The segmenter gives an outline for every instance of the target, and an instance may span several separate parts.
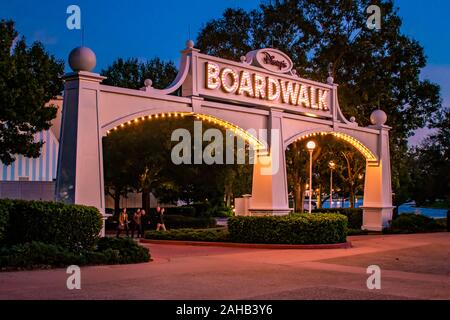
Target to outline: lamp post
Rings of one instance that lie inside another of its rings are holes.
[[[333,190],[333,170],[335,169],[336,165],[333,160],[328,163],[330,170],[330,208],[334,207],[333,206],[332,200]]]
[[[311,213],[312,209],[312,154],[316,146],[316,143],[313,141],[309,141],[306,146],[309,152],[310,156],[310,165],[309,184],[309,213]]]

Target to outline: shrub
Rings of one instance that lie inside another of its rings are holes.
[[[165,215],[164,220],[166,227],[171,229],[184,228],[211,228],[216,226],[216,220],[211,217],[187,217],[179,215]]]
[[[5,236],[6,231],[9,220],[9,212],[11,211],[11,207],[13,203],[12,201],[8,200],[0,200],[0,243],[1,243]]]
[[[278,216],[267,216],[253,217],[241,216],[231,217],[228,221],[228,226],[230,238],[233,242],[252,243],[285,244],[324,244],[341,243],[346,241],[347,229],[347,218],[339,214],[295,214],[295,215],[276,217]]]
[[[391,226],[388,230],[384,231],[387,233],[412,233],[427,232],[444,231],[445,227],[443,223],[435,219],[426,216],[414,214],[400,214],[396,219],[392,221]]]
[[[220,205],[212,208],[210,212],[210,215],[214,217],[219,217],[224,218],[233,216],[233,211],[231,208],[224,206]]]
[[[8,248],[3,246],[0,250],[0,269],[29,269],[38,268],[59,267],[67,266],[73,264],[78,265],[82,265],[86,264],[86,257],[79,253],[78,254],[71,252],[67,249],[57,245],[51,244],[47,244],[40,242],[30,242],[32,243],[18,244]]]
[[[9,200],[0,200],[0,207],[7,210],[9,219],[4,234],[4,238],[3,242],[9,244],[17,244],[35,241],[43,242],[49,244],[56,244],[73,251],[79,251],[92,249],[99,236],[102,225],[101,215],[96,208],[79,205],[69,205],[55,202],[37,201]]]
[[[229,236],[227,228],[210,228],[208,229],[178,229],[170,230],[165,232],[151,231],[147,231],[145,234],[145,238],[149,239],[162,240],[175,240],[196,241],[219,242],[229,242]]]
[[[109,259],[108,263],[117,263],[124,264],[144,262],[148,262],[150,259],[150,254],[148,248],[141,246],[131,239],[127,238],[110,238],[104,237],[99,240],[97,246],[97,251],[106,255]]]
[[[344,215],[348,218],[348,227],[352,229],[361,229],[363,221],[363,209],[359,208],[333,208],[327,209],[321,208],[323,209],[318,209],[312,210],[312,213],[336,213]]]
[[[196,210],[194,207],[188,206],[183,206],[181,207],[170,207],[166,208],[165,213],[165,214],[170,215],[179,215],[191,217],[195,217],[196,215]]]
[[[225,206],[223,204],[215,205],[214,206],[209,203],[196,203],[187,206],[173,207],[165,207],[165,216],[175,216],[195,217],[199,218],[204,217],[228,217],[232,215],[232,209]],[[149,216],[153,218],[157,216],[156,208],[151,208]],[[118,220],[116,216],[114,220]]]
[[[210,213],[212,209],[212,207],[211,203],[207,202],[195,202],[197,203],[193,203],[191,206],[195,208],[197,218],[198,217],[203,217],[210,216]]]
[[[147,262],[151,259],[148,249],[139,245],[131,239],[102,238],[99,242],[96,250],[73,252],[68,249],[58,245],[39,242],[34,241],[29,243],[21,244],[17,244],[10,247],[4,247],[0,248],[0,269],[4,270],[17,269],[28,269],[58,267],[64,267],[70,265],[79,265],[120,264]]]

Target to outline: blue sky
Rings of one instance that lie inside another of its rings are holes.
[[[40,40],[49,51],[57,57],[65,60],[71,49],[81,44],[81,31],[69,31],[66,27],[66,10],[69,5],[76,4],[80,6],[84,31],[84,44],[92,48],[97,56],[97,72],[119,57],[128,57],[149,58],[157,56],[179,62],[179,52],[190,35],[194,40],[201,26],[212,18],[220,17],[226,7],[240,7],[248,10],[257,7],[259,0],[175,0],[171,1],[137,0],[73,0],[69,1],[63,0],[11,0],[0,2],[0,18],[12,18],[16,23],[16,28],[29,41]],[[441,85],[445,105],[450,105],[450,28],[448,22],[450,11],[450,0],[395,0],[396,5],[400,8],[400,15],[403,19],[403,32],[417,40],[424,46],[429,63],[422,73],[422,77],[427,78]]]

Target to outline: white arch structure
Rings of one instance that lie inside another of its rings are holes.
[[[255,144],[259,143],[257,138],[245,132],[251,129],[267,129],[269,133],[278,132],[268,142],[268,150],[262,157],[270,160],[266,167],[278,162],[280,168],[269,175],[261,173],[259,160],[254,164],[251,204],[249,209],[252,214],[266,214],[281,215],[289,213],[285,150],[289,144],[299,139],[320,134],[331,134],[348,142],[357,148],[366,157],[366,169],[363,211],[363,229],[379,231],[388,224],[392,217],[392,199],[388,128],[382,122],[365,128],[346,120],[339,107],[336,85],[331,77],[326,84],[300,78],[292,70],[292,63],[286,55],[274,49],[263,49],[250,52],[240,63],[202,54],[188,41],[188,47],[183,50],[179,74],[168,88],[161,90],[155,89],[148,83],[144,89],[138,90],[114,87],[101,84],[104,77],[88,71],[75,71],[64,76],[65,85],[61,141],[57,179],[56,198],[64,202],[96,206],[103,214],[105,206],[102,148],[102,137],[115,128],[151,117],[181,117],[185,115],[198,115],[203,119],[211,119],[226,127],[232,128]],[[179,95],[172,94],[178,89]]]

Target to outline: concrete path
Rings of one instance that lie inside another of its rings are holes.
[[[66,285],[67,274],[64,269],[0,273],[0,299],[7,299],[450,299],[450,233],[348,237],[355,247],[348,249],[310,250],[278,250],[162,245],[148,245],[154,258],[153,262],[133,265],[82,267],[81,290],[67,290]],[[381,269],[381,290],[368,290],[366,283],[368,276],[365,269],[370,265],[378,265]]]

